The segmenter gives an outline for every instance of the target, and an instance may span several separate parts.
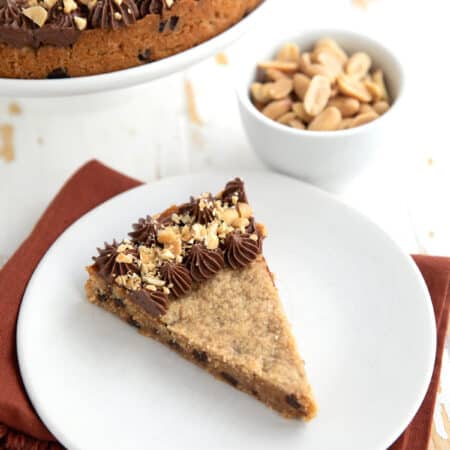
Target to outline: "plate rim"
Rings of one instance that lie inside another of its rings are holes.
[[[249,32],[268,10],[269,6],[274,4],[275,0],[264,0],[252,12],[224,31],[213,37],[195,46],[176,54],[149,64],[129,68],[101,74],[63,79],[30,79],[0,78],[0,95],[7,97],[39,98],[52,97],[67,97],[98,93],[128,88],[150,82],[178,72],[213,55],[218,52]]]
[[[437,344],[436,325],[434,310],[430,294],[425,281],[418,267],[410,254],[403,250],[387,232],[380,226],[366,215],[337,197],[303,181],[285,175],[262,169],[227,169],[192,172],[188,174],[175,175],[144,183],[120,193],[101,203],[81,216],[62,232],[45,253],[37,265],[26,287],[19,309],[16,330],[16,354],[20,373],[26,393],[39,418],[55,437],[68,448],[78,448],[75,444],[66,439],[62,430],[55,426],[53,420],[42,411],[29,381],[27,372],[23,369],[25,365],[22,334],[24,323],[22,311],[26,309],[26,304],[32,303],[27,300],[31,295],[38,274],[43,269],[53,247],[74,227],[80,222],[86,220],[89,215],[96,210],[114,202],[117,198],[126,196],[137,190],[152,189],[157,184],[170,183],[180,178],[189,179],[198,176],[206,176],[217,175],[225,178],[230,176],[235,177],[237,172],[244,178],[254,175],[264,174],[298,183],[308,192],[321,197],[346,210],[372,227],[388,241],[409,268],[413,271],[417,280],[426,299],[425,303],[433,331],[430,344],[431,348],[429,354],[430,359],[420,391],[409,414],[395,427],[395,431],[382,442],[382,449],[387,448],[394,443],[411,422],[419,409],[428,390],[434,370]]]

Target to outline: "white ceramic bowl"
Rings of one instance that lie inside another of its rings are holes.
[[[217,53],[237,39],[259,22],[268,9],[269,5],[273,5],[276,0],[264,0],[260,6],[238,23],[219,35],[195,47],[165,59],[141,66],[105,74],[65,79],[37,80],[29,80],[0,78],[0,95],[8,97],[63,97],[88,94],[126,88],[151,81],[174,73]]]
[[[237,82],[237,89],[241,115],[245,129],[251,144],[255,151],[268,166],[280,172],[299,178],[328,190],[337,191],[341,189],[367,167],[382,145],[383,140],[389,133],[388,125],[395,116],[402,95],[404,84],[404,75],[400,64],[396,57],[385,47],[371,38],[350,31],[326,30],[305,31],[280,41],[268,48],[263,42],[260,48],[252,48],[252,56],[245,65],[239,67]],[[259,61],[271,59],[284,42],[297,42],[303,51],[311,49],[316,41],[325,36],[335,39],[347,52],[364,51],[370,55],[373,61],[373,67],[384,70],[386,84],[393,102],[392,106],[384,115],[372,122],[356,128],[337,131],[320,132],[294,129],[276,122],[267,118],[256,109],[250,100],[249,91],[250,84],[256,79],[256,65]]]

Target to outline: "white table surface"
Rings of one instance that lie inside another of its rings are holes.
[[[214,168],[248,168],[263,167],[247,143],[238,114],[230,71],[239,67],[239,61],[253,56],[245,49],[257,44],[263,36],[272,35],[274,40],[303,28],[346,28],[362,31],[379,39],[396,52],[403,62],[407,80],[402,119],[381,157],[366,174],[353,182],[338,196],[373,219],[405,250],[412,253],[450,255],[449,171],[450,153],[448,130],[450,126],[449,53],[450,32],[448,26],[450,7],[446,0],[413,1],[389,0],[356,1],[346,0],[278,0],[272,14],[246,37],[225,52],[229,63],[224,65],[212,58],[182,73],[125,91],[66,99],[0,99],[0,125],[12,125],[14,159],[8,163],[2,155],[2,136],[0,132],[0,266],[5,262],[31,230],[44,209],[63,183],[78,167],[91,158],[96,158],[116,169],[147,182],[163,177]],[[450,428],[445,419],[445,409],[450,412],[450,365],[446,352],[441,382],[442,387],[435,416],[435,448],[441,449],[439,439],[447,446]],[[193,123],[188,113],[186,83],[192,85],[196,105],[202,124]],[[20,107],[20,113],[11,113],[11,102]]]

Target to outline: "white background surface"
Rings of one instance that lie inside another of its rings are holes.
[[[0,124],[12,124],[15,160],[8,163],[0,159],[0,257],[4,262],[26,236],[48,203],[71,173],[88,159],[95,157],[117,169],[146,181],[170,175],[214,168],[262,167],[247,143],[240,124],[230,74],[231,68],[238,68],[241,58],[252,58],[251,52],[243,52],[239,42],[226,52],[231,64],[224,66],[211,59],[185,72],[124,92],[66,100],[16,100],[22,110],[21,115],[11,115],[8,111],[9,99],[0,99]],[[450,220],[448,210],[450,188],[449,165],[449,83],[448,43],[450,39],[448,23],[450,10],[447,0],[412,1],[374,0],[369,2],[367,10],[355,7],[350,0],[318,0],[311,2],[300,0],[278,0],[272,14],[244,40],[257,46],[261,36],[270,34],[277,40],[299,28],[320,27],[343,27],[365,32],[384,42],[402,59],[407,78],[403,118],[385,151],[386,155],[362,178],[355,181],[340,197],[366,214],[388,232],[400,246],[409,252],[450,255]],[[192,123],[186,111],[185,80],[192,82],[198,110],[203,122],[202,127]],[[450,409],[448,381],[439,397]],[[437,430],[442,436],[446,435],[437,407]],[[449,380],[446,363],[443,378]]]

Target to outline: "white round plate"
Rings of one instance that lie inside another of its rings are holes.
[[[191,65],[215,54],[239,38],[260,20],[267,11],[273,0],[264,0],[261,5],[232,27],[215,37],[195,47],[170,57],[151,63],[128,69],[105,74],[65,79],[35,80],[12,79],[0,78],[0,95],[10,97],[16,96],[23,97],[63,97],[87,94],[112,90],[130,87],[151,81],[171,74],[186,68]]]
[[[384,449],[404,430],[420,405],[430,381],[435,352],[435,325],[431,302],[424,282],[412,259],[398,248],[394,242],[369,220],[322,191],[288,178],[266,172],[242,173],[257,219],[267,224],[269,236],[265,243],[265,254],[273,272],[319,404],[318,418],[306,424],[284,419],[254,399],[220,382],[160,344],[139,334],[131,327],[85,300],[83,286],[87,276],[84,268],[102,241],[125,237],[132,223],[139,217],[162,210],[173,203],[185,201],[189,194],[219,190],[234,174],[219,173],[168,178],[121,194],[84,216],[67,230],[48,251],[30,281],[21,307],[17,333],[18,358],[23,379],[32,403],[48,428],[67,448],[73,449],[204,449],[363,450]]]

